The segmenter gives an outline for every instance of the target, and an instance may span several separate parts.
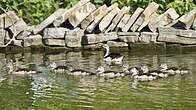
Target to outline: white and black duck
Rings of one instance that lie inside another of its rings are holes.
[[[75,69],[72,65],[64,63],[60,62],[62,63],[56,62],[52,62],[54,63],[51,63],[49,67],[52,69],[50,70],[56,73],[65,73],[69,75],[78,76],[84,76],[95,75],[95,73],[88,71],[80,69]]]
[[[105,68],[103,66],[99,66],[97,70],[96,71],[97,76],[103,77],[107,79],[115,78],[120,77],[124,77],[126,75],[125,72],[120,72],[114,71],[108,70],[110,71],[105,71]]]
[[[125,56],[120,55],[122,54],[116,53],[110,53],[110,49],[108,45],[106,44],[101,44],[101,47],[105,49],[104,61],[109,64],[122,64],[124,57]]]
[[[12,61],[14,60],[9,60],[9,61],[6,65],[6,69],[9,74],[22,75],[28,75],[40,73],[40,71],[32,70],[28,68],[21,68],[16,64],[17,63]]]

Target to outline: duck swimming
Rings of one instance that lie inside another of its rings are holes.
[[[80,69],[73,69],[75,68],[71,65],[67,64],[63,62],[59,63],[60,62],[53,62],[48,66],[52,69],[50,70],[56,73],[67,73],[69,75],[78,76],[82,76],[95,75],[95,73],[88,71]]]
[[[98,67],[98,69],[96,71],[97,75],[101,77],[103,77],[107,79],[109,79],[119,77],[124,77],[125,75],[125,73],[123,72],[109,71],[105,71],[104,67],[102,66]]]
[[[13,61],[14,60],[10,60],[7,64],[6,67],[9,74],[23,75],[28,75],[40,73],[40,71],[31,70],[28,68],[20,68],[17,66],[16,65]]]
[[[108,45],[106,44],[101,44],[100,46],[105,49],[104,61],[107,63],[121,64],[122,64],[122,63],[124,56],[120,55],[122,54],[116,53],[110,53],[110,49]]]
[[[164,63],[165,64],[161,64],[159,67],[159,69],[160,71],[168,73],[170,75],[172,75],[181,74],[181,75],[189,73],[189,70],[184,68],[178,69],[180,68],[172,67],[168,68],[168,65]]]

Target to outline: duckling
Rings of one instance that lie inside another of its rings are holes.
[[[101,77],[103,77],[109,79],[118,77],[122,77],[125,76],[125,73],[123,72],[109,71],[105,71],[104,67],[102,66],[98,67],[98,69],[96,71],[97,75]]]
[[[139,72],[140,71],[136,68],[132,68],[131,67],[130,72],[132,75],[131,76],[134,80],[141,81],[151,81],[157,79],[157,77],[158,76],[147,73],[143,73]]]
[[[66,70],[68,70],[67,74],[69,75],[78,76],[85,76],[96,75],[96,73],[84,70],[80,69],[73,69],[75,68],[71,65],[67,65],[66,68]]]
[[[160,71],[168,73],[170,75],[181,74],[181,75],[189,73],[189,70],[184,68],[178,69],[180,68],[172,67],[168,68],[168,65],[164,63],[165,64],[161,64],[159,67],[159,69]]]
[[[100,44],[101,47],[105,49],[104,61],[109,64],[113,64],[111,63],[116,64],[122,64],[124,57],[125,56],[120,55],[122,54],[116,53],[110,53],[110,49],[108,45],[106,44]]]
[[[27,68],[20,68],[17,66],[16,65],[13,61],[14,60],[10,60],[7,64],[6,66],[7,68],[8,73],[10,74],[23,75],[29,75],[33,74],[40,73],[40,71],[31,70]]]
[[[64,62],[53,62],[49,64],[50,71],[54,72],[55,73],[64,73],[67,68],[67,64]]]

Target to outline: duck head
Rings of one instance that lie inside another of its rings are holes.
[[[96,73],[100,74],[105,72],[105,70],[103,66],[99,66],[96,71]]]
[[[49,68],[52,70],[55,70],[53,69],[57,68],[57,64],[54,62],[53,62],[49,64]]]
[[[134,76],[139,74],[139,70],[138,72],[137,68],[133,67],[135,68],[131,68],[129,72],[130,72],[131,76],[134,77]]]
[[[140,68],[141,72],[144,73],[148,73],[149,71],[149,69],[147,65],[142,65]]]
[[[165,70],[169,69],[168,68],[167,64],[163,63],[165,64],[160,64],[159,68],[161,71]]]

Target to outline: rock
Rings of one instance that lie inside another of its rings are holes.
[[[118,24],[116,28],[116,31],[118,31],[118,30],[123,28],[127,23],[131,15],[127,14],[124,14],[123,18],[121,20]]]
[[[138,31],[142,31],[140,30],[143,29],[148,23],[151,15],[155,12],[156,12],[157,8],[158,10],[159,5],[157,3],[153,2],[151,3],[150,3],[139,17],[136,21],[131,28],[132,31],[134,32],[138,30]]]
[[[8,32],[2,28],[0,28],[0,47],[4,45],[4,40],[8,34]],[[9,37],[9,36],[8,35],[8,37]]]
[[[104,6],[101,6],[98,8],[87,17],[83,20],[81,24],[81,28],[85,30],[90,24],[92,22],[93,22],[96,17],[97,16],[102,13],[102,12],[106,10],[107,6],[106,5],[102,5]]]
[[[99,24],[99,30],[102,32],[104,32],[106,29],[110,24],[113,19],[116,15],[116,13],[117,15],[120,10],[118,7],[116,7],[108,13],[101,21]]]
[[[139,42],[146,43],[152,43],[150,42],[156,43],[157,41],[158,33],[148,32],[142,32],[139,38]]]
[[[24,41],[20,40],[14,40],[13,45],[19,46],[22,47],[22,42]]]
[[[22,40],[29,36],[29,35],[32,33],[26,30],[25,30],[23,31],[16,36],[17,41],[18,40]]]
[[[119,31],[118,36],[120,40],[121,41],[129,43],[127,42],[129,42],[133,43],[138,42],[139,37],[139,33],[137,32],[120,32]]]
[[[45,28],[49,26],[49,25],[53,23],[53,21],[67,11],[65,10],[67,9],[63,9],[61,8],[57,10],[42,22],[40,24],[36,25],[33,31],[34,34],[36,34],[40,32]]]
[[[106,31],[107,32],[114,30],[117,25],[120,21],[124,14],[128,13],[130,9],[130,7],[123,7],[118,13],[112,21],[112,22]]]
[[[182,16],[178,19],[167,25],[166,27],[173,27],[179,28],[183,29],[181,28],[189,29],[193,23],[196,15],[196,9],[193,10],[186,14]]]
[[[24,21],[25,20],[22,19],[18,20],[15,24],[10,27],[9,26],[9,30],[13,33],[12,34],[16,36],[17,35],[23,31],[27,29],[28,26],[27,25]]]
[[[65,37],[66,31],[68,31],[68,29],[66,28],[47,28],[45,29],[44,30],[43,39],[64,39]]]
[[[15,23],[20,19],[15,13],[14,11],[10,11],[6,13],[0,15],[0,28],[7,28],[11,26]]]
[[[109,7],[104,9],[105,10],[100,11],[99,15],[97,15],[92,23],[87,27],[86,31],[90,33],[92,33],[92,32],[100,22],[105,15],[119,5],[116,3],[115,3]]]
[[[32,47],[36,46],[34,47],[39,46],[37,47],[42,46],[40,47],[44,46],[42,42],[42,36],[40,35],[31,35],[27,37],[24,39],[24,47]]]
[[[128,32],[131,27],[138,17],[140,16],[144,9],[139,7],[138,7],[131,17],[130,18],[127,23],[126,25],[125,23],[125,25],[122,29],[123,32]]]
[[[61,46],[65,47],[65,40],[63,39],[44,39],[44,43],[47,45],[52,46]]]
[[[159,32],[158,41],[167,42],[173,43],[186,44],[196,44],[196,40],[195,35],[196,37],[195,31],[189,31],[185,30],[187,31],[184,30],[171,28],[158,28]]]
[[[82,42],[82,44],[93,44],[107,41],[111,40],[115,40],[119,38],[118,37],[116,33],[114,32],[109,32],[111,33],[107,33],[95,34],[87,34],[83,37]]]
[[[77,10],[73,11],[71,15],[70,15],[68,19],[70,24],[75,28],[76,27],[91,13],[96,9],[95,5],[90,2],[86,3],[88,4],[83,5],[83,6],[78,8]]]
[[[68,20],[68,18],[72,13],[73,12],[82,6],[90,1],[91,0],[80,0],[79,2],[69,9],[65,11],[62,15],[58,17],[53,21],[53,25],[56,27],[60,26],[61,25],[67,20]]]
[[[68,31],[67,32],[65,38],[65,42],[67,47],[81,47],[82,38],[84,35],[84,30],[82,30],[78,28],[76,28],[76,29]]]
[[[97,44],[84,45],[82,45],[82,49],[93,49],[91,50],[96,49],[100,49],[101,47],[100,48],[100,43],[95,43]]]
[[[150,21],[148,25],[149,29],[153,32],[156,32],[158,27],[163,27],[171,23],[176,20],[179,16],[175,10],[176,9],[170,8],[166,11],[166,12],[157,17],[154,18],[156,19],[150,20]]]
[[[107,43],[109,47],[128,47],[128,44],[124,42],[120,42],[112,41],[108,41]]]
[[[192,27],[195,31],[196,29],[196,19],[195,17]]]

